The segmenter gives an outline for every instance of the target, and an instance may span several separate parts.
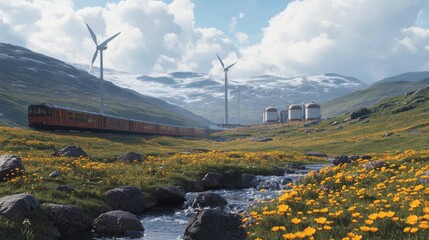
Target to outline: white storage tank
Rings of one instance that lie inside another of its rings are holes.
[[[291,121],[302,121],[303,117],[303,110],[301,105],[297,104],[293,104],[289,106],[288,111],[288,120]]]
[[[305,119],[306,121],[317,120],[321,118],[321,109],[320,105],[314,102],[312,102],[305,105]]]
[[[268,107],[264,109],[263,118],[263,123],[278,123],[278,110],[276,108],[272,107]]]

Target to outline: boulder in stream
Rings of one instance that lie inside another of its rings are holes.
[[[143,194],[141,190],[133,186],[123,186],[110,190],[105,193],[107,197],[110,201],[114,209],[126,211],[134,213],[142,213],[145,209],[145,202]]]
[[[128,231],[144,231],[144,228],[139,218],[131,213],[120,210],[117,210],[108,212],[102,214],[94,220],[93,225],[95,232],[102,235],[113,236],[123,236]]]
[[[221,239],[236,240],[245,240],[246,238],[245,230],[241,226],[242,221],[242,217],[236,214],[230,213],[224,211],[213,209],[205,209],[200,211],[190,220],[183,236],[183,240],[217,240]]]

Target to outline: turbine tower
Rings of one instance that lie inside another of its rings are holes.
[[[220,55],[216,54],[223,68],[225,75],[225,119],[224,123],[227,124],[228,124],[228,74],[227,74],[230,68],[236,64],[237,62],[234,63],[226,67],[225,67],[223,62],[219,56]]]
[[[90,72],[98,54],[98,50],[100,53],[100,114],[104,114],[104,95],[103,76],[103,51],[107,49],[107,43],[111,41],[113,39],[120,34],[120,32],[107,39],[103,42],[100,44],[97,43],[97,39],[95,34],[88,24],[86,24],[87,27],[94,42],[96,46],[96,50],[93,56],[89,71]]]
[[[237,95],[237,125],[240,125],[240,93],[239,86],[236,87]]]

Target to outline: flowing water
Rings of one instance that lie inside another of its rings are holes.
[[[302,170],[292,174],[285,174],[285,176],[258,176],[258,188],[239,189],[237,190],[232,189],[224,190],[216,190],[210,191],[220,195],[228,201],[228,206],[223,209],[230,212],[239,213],[246,211],[250,205],[252,205],[256,199],[269,199],[281,195],[283,189],[287,188],[286,184],[291,180],[294,182],[305,175],[309,170],[317,170],[327,165],[325,164],[313,164],[311,165],[306,165],[307,170]],[[144,237],[140,238],[142,240],[177,240],[182,239],[185,229],[189,221],[193,214],[193,210],[189,208],[190,209],[164,211],[152,213],[147,213],[141,216],[142,222],[145,229]],[[119,239],[126,239],[124,238],[108,238],[92,236],[92,239],[102,240]],[[187,200],[194,199],[198,193],[187,193],[186,197]],[[263,188],[266,189],[262,192],[257,189]]]

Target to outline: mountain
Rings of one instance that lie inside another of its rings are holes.
[[[421,72],[408,72],[397,75],[383,79],[374,83],[373,85],[377,85],[392,82],[404,82],[404,81],[408,82],[413,81],[417,81],[422,79],[429,78],[429,72],[427,71],[423,71]]]
[[[364,107],[368,107],[381,101],[386,98],[403,94],[421,88],[423,88],[429,85],[429,72],[410,72],[386,78],[375,83],[365,89],[357,91],[352,93],[332,100],[323,104],[322,105],[322,115],[325,117],[332,117]]]
[[[281,110],[294,103],[305,103],[313,100],[321,103],[366,87],[364,83],[354,78],[332,73],[319,75],[294,77],[290,78],[268,75],[257,76],[244,79],[229,79],[229,123],[237,123],[237,87],[240,92],[240,123],[262,123],[262,111],[268,106],[273,106]],[[224,81],[223,76],[213,76],[206,74],[190,72],[175,72],[167,74],[131,74],[110,69],[105,71],[105,79],[121,87],[133,89],[139,93],[156,97],[189,110],[214,122],[223,123],[224,119]],[[85,70],[88,66],[74,65]],[[98,74],[98,70],[94,70],[92,74]]]
[[[0,43],[0,124],[27,126],[27,108],[30,104],[49,103],[69,107],[98,112],[99,106],[99,81],[96,77],[63,62],[31,51],[27,49],[9,44]],[[162,123],[189,126],[208,126],[211,122],[184,109],[170,104],[162,100],[152,97],[142,95],[132,90],[119,87],[106,81],[105,85],[105,114]]]

